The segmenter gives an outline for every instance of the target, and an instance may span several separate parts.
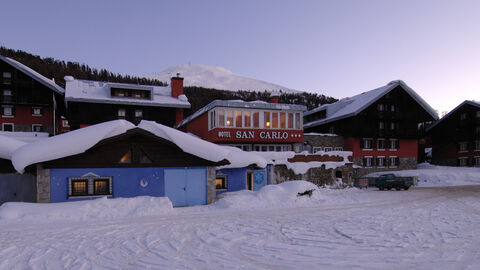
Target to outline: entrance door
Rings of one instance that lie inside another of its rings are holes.
[[[247,190],[249,190],[253,191],[253,186],[254,188],[253,181],[253,176],[254,176],[253,172],[249,171],[247,171],[246,184]]]
[[[185,206],[206,204],[206,169],[199,169],[166,169],[164,174],[165,178],[165,194],[172,202],[173,206]]]
[[[253,182],[253,190],[258,190],[265,186],[265,171],[263,170],[256,170],[254,171]]]

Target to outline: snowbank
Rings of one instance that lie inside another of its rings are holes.
[[[55,136],[47,138],[43,140],[32,142],[21,147],[12,154],[12,162],[14,167],[18,172],[23,173],[24,169],[29,165],[45,161],[47,161],[82,153],[89,149],[102,140],[108,138],[124,133],[130,129],[135,128],[135,125],[125,120],[115,120],[79,129]]]
[[[161,215],[171,212],[173,208],[171,201],[166,197],[157,197],[142,196],[133,198],[122,198],[108,199],[104,197],[98,199],[82,201],[44,204],[12,202],[6,203],[0,206],[0,220],[31,221],[38,223],[61,221],[81,221],[102,218],[114,219],[115,218]]]
[[[26,144],[26,143],[13,138],[0,135],[0,158],[9,160],[11,159],[14,152],[19,148]]]
[[[437,186],[450,186],[467,185],[480,184],[480,167],[459,167],[437,166],[426,163],[418,164],[418,169],[416,170],[393,171],[387,173],[393,173],[398,176],[414,176],[418,177],[418,186],[428,187]],[[378,172],[367,175],[368,176],[377,176],[386,172]]]
[[[218,169],[235,168],[239,168],[246,167],[253,164],[264,169],[267,165],[267,160],[263,156],[256,154],[259,152],[247,152],[240,149],[236,147],[228,146],[221,146],[229,151],[227,156],[227,160],[231,163],[228,165],[218,167]]]

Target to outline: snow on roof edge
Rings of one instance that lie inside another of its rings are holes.
[[[447,118],[456,111],[460,108],[466,104],[467,104],[478,107],[480,108],[480,102],[479,102],[472,100],[466,100],[464,101],[440,119],[434,123],[429,127],[426,130],[426,132],[429,132],[432,128],[436,126],[440,123],[445,119]]]

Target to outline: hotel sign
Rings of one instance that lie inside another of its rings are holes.
[[[303,135],[303,130],[282,130],[278,131],[260,130],[216,130],[216,135],[217,139],[221,141],[234,141],[236,140],[245,142],[246,141],[253,141],[251,142],[260,141],[266,142],[271,141],[302,141]]]

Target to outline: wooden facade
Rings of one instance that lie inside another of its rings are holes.
[[[432,148],[432,164],[451,166],[480,166],[480,103],[471,101],[465,101],[443,118],[428,129],[427,134],[428,140]]]
[[[38,132],[47,132],[51,135],[56,134],[60,124],[60,116],[65,114],[65,108],[63,98],[63,94],[53,90],[44,84],[38,82],[47,78],[36,79],[31,75],[18,68],[19,62],[14,65],[5,58],[0,56],[0,104],[1,108],[0,125],[0,130],[5,131]]]

